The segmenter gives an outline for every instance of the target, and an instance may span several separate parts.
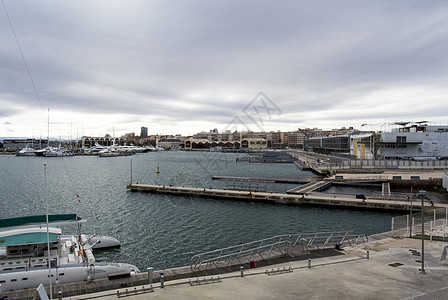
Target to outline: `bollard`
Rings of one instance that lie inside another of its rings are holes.
[[[58,299],[60,300],[64,299],[62,297],[62,291],[58,291]]]
[[[369,258],[369,250],[367,250],[366,257],[368,260]]]
[[[243,266],[240,266],[240,276],[243,277],[244,277],[244,270]]]
[[[153,282],[153,269],[152,267],[148,267],[147,269],[148,275],[148,280],[149,284],[152,284]]]
[[[163,288],[164,288],[164,275],[160,275],[160,287]]]
[[[308,258],[308,268],[311,268],[311,258]]]

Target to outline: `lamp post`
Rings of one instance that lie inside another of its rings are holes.
[[[412,224],[413,212],[413,205],[412,198],[413,196],[412,195],[409,197],[410,203],[411,201],[410,206],[410,216],[409,220],[410,234],[410,238],[412,238],[412,232],[413,228]]]
[[[421,226],[422,230],[421,237],[422,242],[421,251],[421,267],[420,272],[423,274],[425,274],[424,263],[424,197],[426,193],[424,190],[420,190],[419,193],[419,195],[421,199]]]

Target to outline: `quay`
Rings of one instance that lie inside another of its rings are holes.
[[[78,288],[86,291],[75,295],[62,294],[64,298],[74,300],[101,299],[105,300],[123,298],[131,300],[148,299],[309,299],[412,299],[420,300],[429,299],[446,299],[448,295],[446,280],[448,273],[448,261],[439,259],[444,250],[445,242],[425,241],[425,273],[419,272],[422,256],[420,249],[421,243],[420,239],[402,238],[395,238],[383,233],[379,239],[369,239],[368,243],[339,250],[339,255],[316,257],[304,260],[277,262],[272,265],[234,271],[217,276],[197,275],[189,278],[166,281],[163,285],[155,279],[152,284],[148,283],[147,273],[138,274],[143,282],[137,286],[132,286],[124,279],[117,279],[114,289],[97,292],[88,289],[97,283],[81,283]],[[35,296],[34,289],[22,292]],[[109,280],[98,280],[98,286],[103,285]],[[26,299],[12,296],[8,299]]]
[[[440,262],[440,256],[444,248],[444,243],[438,242],[427,242],[425,246],[425,274],[419,271],[421,257],[419,240],[406,238],[402,239],[393,239],[388,238],[343,251],[344,255],[335,256],[312,259],[310,265],[306,261],[301,261],[281,263],[267,267],[244,270],[243,276],[238,272],[228,273],[216,280],[209,277],[197,277],[190,280],[186,279],[167,282],[163,287],[159,284],[155,284],[152,292],[140,294],[141,286],[135,290],[122,288],[118,290],[75,297],[70,299],[117,299],[117,295],[130,300],[147,299],[419,299],[446,299],[448,292],[445,279],[448,273],[448,263],[444,260]],[[191,283],[198,281],[198,286]]]
[[[290,178],[270,178],[250,177],[246,177],[224,176],[212,176],[213,181],[214,180],[218,180],[239,181],[244,181],[265,182],[282,183],[301,184],[305,184],[311,182],[311,179],[307,178],[302,179]]]
[[[363,199],[359,199],[354,195],[344,195],[324,193],[315,193],[298,195],[263,192],[230,190],[205,188],[183,187],[163,185],[135,184],[127,184],[127,189],[133,192],[140,192],[164,194],[211,198],[246,201],[251,202],[259,202],[298,205],[322,206],[376,210],[399,211],[409,211],[412,205],[413,210],[418,210],[420,206],[415,202],[396,200],[388,200],[371,198],[367,195]],[[425,202],[424,206],[428,208],[447,208],[448,204],[438,203],[432,203]]]

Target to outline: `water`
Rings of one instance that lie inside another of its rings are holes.
[[[236,154],[184,152],[157,152],[124,157],[103,158],[86,156],[55,158],[0,156],[0,165],[2,172],[0,183],[0,218],[5,218],[45,213],[46,194],[50,213],[76,213],[88,222],[83,224],[83,232],[114,236],[122,242],[122,248],[96,252],[97,261],[116,261],[136,264],[142,271],[151,266],[158,269],[187,265],[192,255],[203,252],[281,234],[326,231],[353,230],[359,233],[372,234],[390,230],[390,219],[397,214],[326,208],[277,205],[179,196],[159,195],[129,192],[125,187],[130,181],[131,159],[133,182],[156,184],[205,187],[226,187],[226,182],[210,179],[212,175],[296,178],[314,176],[309,172],[300,171],[294,164],[264,164],[235,162]],[[284,192],[296,185],[270,183],[265,186],[270,191]],[[345,188],[342,192],[363,193],[374,192],[365,189]],[[75,235],[76,228],[65,227],[62,232]],[[47,194],[45,190],[44,162],[46,162],[46,176]],[[77,202],[76,193],[80,196],[81,202]],[[158,165],[161,173],[155,174]],[[331,192],[339,192],[336,187]]]

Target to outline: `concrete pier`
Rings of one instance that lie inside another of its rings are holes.
[[[299,195],[295,195],[278,193],[254,192],[231,190],[168,186],[162,185],[136,184],[128,184],[127,189],[134,192],[142,192],[190,196],[244,201],[255,202],[276,203],[294,205],[308,205],[349,208],[378,210],[401,211],[409,211],[412,203],[408,201],[398,201],[375,199],[370,199],[367,195],[366,199],[357,199],[355,195],[342,195],[322,193],[315,193]],[[424,203],[425,207],[430,208],[447,208],[448,204],[436,203],[432,205],[429,203]],[[413,210],[418,210],[419,208],[414,201]]]

